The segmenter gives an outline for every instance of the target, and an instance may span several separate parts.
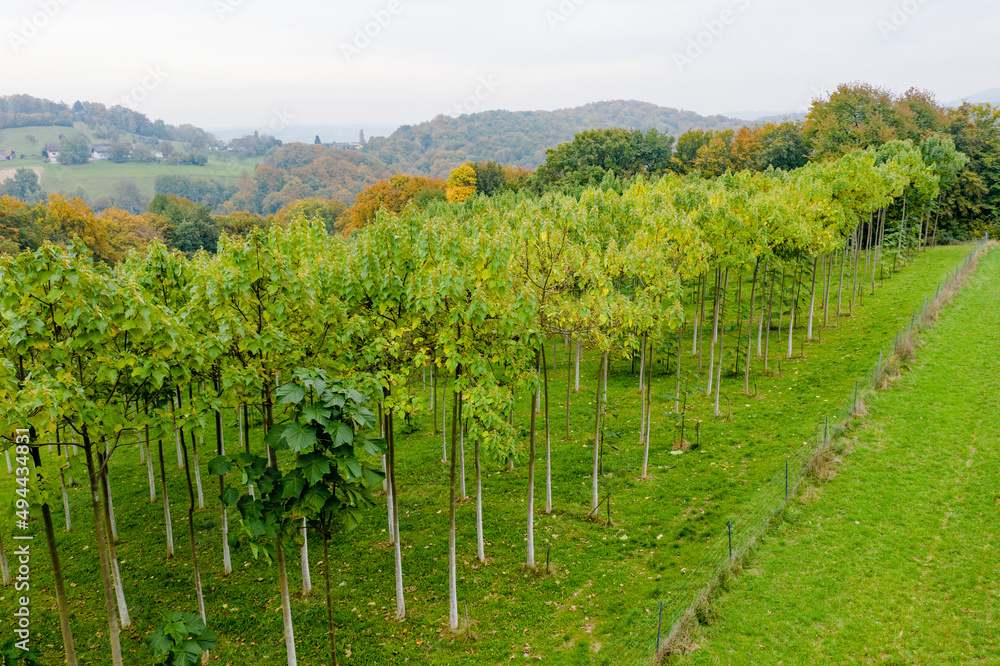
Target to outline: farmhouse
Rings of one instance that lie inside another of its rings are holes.
[[[12,149],[2,149],[0,152],[0,161],[8,161],[13,160],[16,156],[16,152]]]
[[[47,142],[45,145],[45,151],[48,156],[48,161],[51,163],[57,163],[61,144],[57,142]]]

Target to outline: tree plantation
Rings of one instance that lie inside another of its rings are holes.
[[[387,656],[428,642],[414,635],[431,624],[435,642],[457,641],[441,658],[455,663],[501,630],[506,642],[488,656],[538,653],[519,636],[537,624],[567,644],[556,616],[525,620],[514,636],[498,622],[480,622],[469,613],[561,581],[552,563],[555,524],[596,548],[624,547],[630,536],[610,533],[622,476],[636,481],[629,493],[652,495],[665,466],[699,445],[709,423],[729,423],[735,404],[770,400],[757,386],[821,346],[822,337],[876,296],[878,286],[936,243],[940,192],[955,181],[967,161],[950,140],[933,135],[921,142],[893,141],[792,170],[633,179],[620,188],[588,186],[577,195],[508,193],[378,216],[349,238],[328,235],[322,220],[302,215],[244,237],[222,236],[216,254],[171,252],[157,242],[112,267],[94,261],[83,244],[52,245],[0,259],[0,433],[22,496],[4,490],[27,519],[0,521],[6,586],[18,535],[32,535],[33,595],[46,569],[55,603],[34,613],[58,614],[59,633],[32,638],[45,663],[69,663],[208,663],[222,649],[221,663],[280,663],[251,650],[266,641],[256,627],[281,609],[281,663],[386,663]],[[73,565],[65,540],[83,530],[95,568],[70,580],[62,570]],[[474,578],[502,575],[492,563],[503,561],[505,582],[496,597],[466,597]],[[350,628],[378,617],[393,625],[380,641]],[[624,441],[624,409],[638,401],[638,441]],[[83,635],[77,624],[82,612],[102,615],[97,635]],[[406,542],[422,524],[436,526],[433,544]],[[85,488],[86,515],[70,511],[76,484]],[[663,515],[704,510],[665,502],[657,508]],[[261,608],[247,606],[241,589],[257,586]],[[349,573],[373,565],[372,580],[347,582]],[[73,605],[86,588],[101,607]],[[30,440],[28,461],[14,440],[22,431]],[[446,618],[425,610],[446,599]],[[583,583],[572,612],[592,594]],[[617,603],[637,605],[622,585]],[[133,658],[123,645],[149,643]],[[122,485],[142,491],[123,502]],[[441,569],[433,585],[414,583]],[[17,593],[4,587],[5,609]]]

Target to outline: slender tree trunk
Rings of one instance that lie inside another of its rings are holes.
[[[604,379],[604,367],[606,363],[607,351],[602,354],[598,375],[596,396],[595,401],[595,430],[592,483],[592,510],[596,511],[599,502],[598,495],[599,490],[598,485],[599,460],[600,450],[601,428],[601,399],[602,383]]]
[[[302,576],[302,596],[307,597],[311,595],[312,588],[308,546],[308,531],[306,519],[303,517],[300,532],[303,542],[300,551],[300,564]]]
[[[164,519],[166,532],[167,552],[167,559],[174,557],[174,546],[170,511],[164,460],[162,437],[158,441],[158,446],[161,480],[163,491]]]
[[[0,534],[0,576],[2,576],[3,587],[6,587],[10,585],[11,579],[5,548],[3,543],[2,534]]]
[[[228,534],[228,518],[226,505],[220,501],[221,521],[221,533],[224,570],[224,575],[229,576],[232,572],[231,557]],[[222,411],[215,410],[216,436],[216,451],[217,455],[221,456],[225,455],[224,432]],[[225,489],[225,482],[223,474],[218,476],[220,499]],[[219,380],[215,379],[215,386],[216,393],[221,393],[221,386]]]
[[[750,301],[750,318],[751,326],[748,326],[748,342],[745,363],[745,381],[744,394],[749,395],[750,362],[752,341],[752,323],[754,318],[756,289],[760,264],[759,256],[755,265]]]
[[[174,428],[177,459],[177,471],[183,468],[183,458],[182,456],[180,438],[178,432],[178,427],[176,419],[176,412],[180,405],[176,396],[171,396],[172,415]],[[176,389],[179,393],[179,388]]]
[[[713,329],[710,352],[709,374],[706,389],[706,396],[711,397],[712,391],[714,370],[715,350],[716,343],[718,339],[719,327],[720,295],[720,284],[722,273],[722,268],[716,268],[716,284],[714,302],[713,308],[714,312],[713,321]]]
[[[576,341],[575,368],[574,373],[575,377],[574,382],[574,392],[578,393],[581,391],[580,386],[580,365],[582,357],[582,341],[578,339]]]
[[[570,419],[571,411],[570,413],[572,390],[572,364],[568,362],[566,363],[567,370],[566,413],[566,430],[565,441],[570,441],[571,437],[570,432]]]
[[[329,537],[327,530],[323,530],[324,574],[326,593],[326,600],[328,623],[328,634],[332,666],[337,666],[337,653],[335,643],[335,627],[333,619],[332,598],[332,592],[330,575]],[[433,369],[432,371],[432,389],[433,387]]]
[[[648,366],[648,379],[645,384],[644,393],[646,408],[646,422],[645,427],[641,441],[644,447],[642,477],[646,478],[648,474],[648,463],[651,428],[651,386],[653,362],[653,348],[651,347],[649,351],[650,356]],[[680,361],[680,352],[678,354],[678,369]],[[680,346],[678,346],[678,352],[680,351]]]
[[[837,323],[836,325],[839,329],[839,320],[842,314],[842,307],[843,285],[846,260],[846,244],[841,251],[840,274],[840,278],[838,291],[837,310]]]
[[[480,562],[486,563],[484,544],[483,509],[482,502],[482,476],[480,450],[480,438],[475,438],[475,462],[476,484],[476,512],[477,534],[477,556]],[[566,367],[570,367],[569,362]]]
[[[111,567],[112,579],[115,588],[116,600],[122,628],[132,626],[125,598],[116,551],[116,539],[108,539],[108,548],[109,562]],[[103,513],[106,531],[112,523],[109,508],[110,491],[107,482],[107,459],[98,452],[99,475],[101,476],[103,497]]]
[[[678,327],[678,347],[676,371],[675,411],[675,413],[680,413],[681,376],[681,347],[683,343],[682,335],[683,333],[683,326]]]
[[[780,337],[783,326],[783,314],[785,290],[786,267],[783,262],[782,267],[782,275],[779,293],[779,314],[777,339],[780,344],[781,339]]]
[[[442,418],[441,422],[442,434],[442,463],[448,463],[447,446],[447,425],[446,421],[447,403],[447,376],[445,376],[442,387]]]
[[[538,409],[539,392],[536,390],[532,395],[530,410],[529,454],[528,467],[527,525],[527,552],[526,563],[528,567],[535,567],[534,538],[534,496],[535,474],[536,442],[536,420]],[[536,367],[542,366],[540,352],[536,349]]]
[[[703,370],[703,344],[705,321],[705,305],[707,290],[707,284],[708,278],[707,273],[703,273],[701,277],[700,319],[700,326],[698,330],[698,375],[702,374]]]
[[[146,458],[146,463],[149,486],[150,502],[154,504],[156,500],[155,477],[153,465],[152,454],[149,439],[149,428],[147,424],[144,429],[145,435],[145,445],[147,453]]]
[[[769,343],[770,333],[773,321],[773,300],[775,288],[775,280],[772,273],[770,280],[770,286],[767,313],[767,326],[765,331],[764,350],[763,356],[764,362],[764,372],[766,373],[768,369]]]
[[[811,342],[813,335],[813,326],[815,307],[815,297],[818,263],[819,257],[815,256],[813,262],[810,296],[810,304],[809,317],[807,331],[807,340]]]
[[[853,257],[854,255],[854,272],[852,280],[852,287],[851,312],[853,312],[853,308],[856,298],[857,293],[858,271],[860,255],[859,253],[860,247],[860,238],[861,232],[860,227],[855,229],[852,241],[854,248]]]
[[[65,531],[67,532],[71,531],[71,520],[70,507],[68,498],[67,487],[65,481],[65,477],[61,468],[60,473],[61,487],[65,520]]]
[[[101,487],[93,456],[93,445],[90,440],[86,425],[83,429],[84,450],[88,472],[92,505],[102,582],[104,592],[105,610],[108,624],[113,666],[123,666],[114,588],[113,588],[107,550],[108,539],[104,528],[101,504]]]
[[[460,492],[462,501],[467,500],[466,485],[464,446],[464,442],[465,424],[463,412],[462,395],[461,391],[457,392],[458,400],[458,423],[457,423],[459,434],[458,444],[459,448],[460,476]]]
[[[552,514],[552,490],[551,445],[550,413],[549,390],[549,382],[547,364],[545,357],[545,348],[543,344],[542,351],[543,383],[544,387],[544,407],[546,450],[546,503],[545,514]]]
[[[109,473],[106,467],[103,467],[102,480],[105,493],[105,501],[107,504],[107,509],[109,516],[109,526],[110,534],[114,543],[118,542],[117,526],[114,511]],[[110,455],[110,444],[105,439],[105,457]]]
[[[738,283],[737,305],[736,309],[737,329],[737,334],[736,338],[737,342],[736,351],[733,369],[733,374],[736,375],[739,365],[738,354],[742,332],[742,267],[739,272]]]
[[[46,541],[52,568],[60,625],[60,629],[63,642],[67,666],[76,666],[78,662],[76,657],[74,641],[69,618],[68,600],[66,595],[61,565],[50,508],[48,502],[42,504],[41,508]],[[41,468],[41,457],[37,448],[32,448],[31,453],[36,468]],[[65,487],[63,483],[63,493],[65,498]],[[67,511],[67,526],[68,524],[68,509]]]
[[[433,434],[438,434],[438,421],[437,417],[438,413],[438,406],[436,392],[437,392],[436,381],[436,365],[431,363],[431,399],[433,414],[432,422],[433,426]]]
[[[284,639],[288,666],[297,666],[297,659],[291,608],[291,601],[284,550],[279,537],[275,543],[276,557],[279,579],[280,596],[282,601],[282,612]]]
[[[728,282],[728,267],[725,271],[725,276],[723,281],[720,313],[718,319],[718,326],[720,327],[719,342],[719,358],[718,373],[715,390],[715,415],[719,416],[719,404],[721,388],[721,377],[724,360],[724,343],[723,345],[724,329],[725,299]]]
[[[394,549],[396,593],[396,616],[397,621],[405,620],[405,606],[401,552],[401,545],[399,535],[399,511],[394,511],[393,524],[389,528],[395,533]],[[396,479],[393,409],[388,411],[388,429],[389,473],[391,477],[389,492],[394,506],[398,508],[398,489]]]
[[[449,626],[453,630],[458,629],[457,575],[456,570],[456,452],[459,435],[457,426],[461,419],[460,409],[461,399],[461,392],[457,389],[462,366],[457,367],[455,377],[456,395],[453,395],[451,445],[450,482],[449,508],[450,516],[448,561],[449,565]],[[534,421],[534,412],[532,412],[532,421]]]
[[[189,502],[188,521],[190,548],[194,572],[194,578],[198,611],[203,622],[207,621],[198,559],[196,533],[194,523],[194,514],[196,506],[196,496],[183,432],[181,432],[181,442],[186,482],[189,493]],[[191,437],[193,446],[194,436],[192,432]]]
[[[640,352],[639,388],[640,392],[644,389],[644,378],[646,358],[647,335],[644,333],[641,339]],[[634,365],[633,370],[634,372]]]
[[[801,274],[801,267],[796,271],[793,267],[792,282],[792,298],[789,319],[789,325],[787,343],[787,358],[791,359],[793,354],[794,330],[795,316],[797,304],[796,274]],[[801,277],[798,282],[801,283]]]

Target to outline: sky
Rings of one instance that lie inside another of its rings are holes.
[[[0,6],[0,95],[20,93],[71,103],[78,99],[126,106],[173,124],[190,123],[207,128],[251,127],[274,133],[290,125],[411,125],[434,117],[493,109],[554,110],[603,100],[632,99],[709,114],[805,111],[811,100],[845,82],[864,81],[902,92],[913,86],[932,91],[942,103],[1000,86],[1000,41],[996,37],[1000,5],[994,0],[848,0],[829,2],[774,0],[663,1],[625,0],[505,0],[501,3],[452,0],[369,0],[348,3],[312,0],[171,0],[157,3],[116,0],[4,0]]]

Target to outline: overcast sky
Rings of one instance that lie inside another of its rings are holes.
[[[157,3],[119,0],[3,0],[0,6],[0,94],[24,93],[70,103],[80,99],[110,104],[119,101],[154,118],[212,128],[240,126],[275,128],[287,124],[396,124],[421,122],[438,114],[491,109],[550,110],[610,99],[635,99],[706,114],[804,109],[810,99],[842,82],[861,80],[903,91],[912,86],[931,90],[943,102],[1000,86],[999,4],[994,0],[840,0],[833,2],[774,0],[663,1],[623,0],[505,0],[501,3],[452,0],[368,0],[350,3],[312,0],[171,0]]]

